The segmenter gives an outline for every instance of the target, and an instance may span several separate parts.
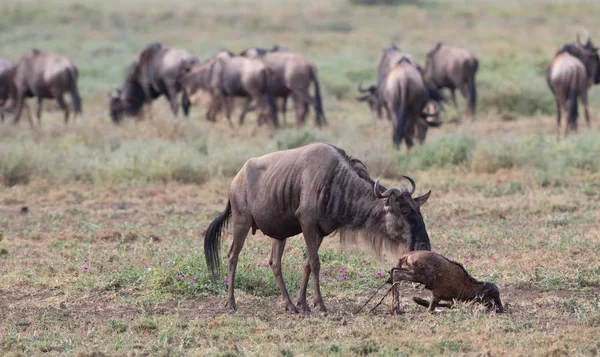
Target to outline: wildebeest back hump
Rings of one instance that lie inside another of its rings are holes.
[[[43,77],[46,82],[51,80],[56,76],[64,74],[72,65],[71,61],[66,57],[51,53],[47,53],[43,56],[39,56],[36,60],[35,67],[43,69]]]

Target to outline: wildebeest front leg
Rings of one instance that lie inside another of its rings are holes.
[[[297,127],[301,127],[305,122],[308,109],[308,104],[305,100],[301,93],[295,92],[293,93],[294,107],[296,113],[296,117]]]
[[[228,278],[228,296],[226,304],[226,307],[231,313],[237,309],[234,295],[235,275],[240,251],[242,250],[243,246],[252,223],[251,219],[238,215],[236,215],[234,210],[233,221],[233,240],[232,245],[228,254],[229,271]]]
[[[584,92],[580,94],[581,102],[584,108],[584,114],[588,130],[590,128],[591,128],[590,118],[588,104],[588,99],[587,92]]]
[[[282,256],[285,248],[286,240],[278,240],[274,239],[272,244],[272,248],[271,257],[269,263],[271,267],[276,280],[282,294],[283,299],[285,303],[285,307],[286,311],[290,311],[295,313],[299,313],[292,301],[287,290],[283,277],[281,268],[282,260]]]
[[[178,115],[179,106],[177,102],[177,93],[175,89],[175,84],[173,83],[167,83],[165,84],[166,90],[166,95],[168,100],[170,104],[171,110],[174,116],[177,117]]]
[[[251,97],[247,97],[243,107],[242,112],[240,115],[239,122],[240,126],[244,123],[245,117],[247,113],[249,110],[252,99]]]
[[[434,312],[436,307],[437,307],[441,299],[440,298],[436,296],[432,296],[432,298],[429,306],[427,310],[429,312]]]
[[[307,251],[307,257],[305,263],[304,275],[301,282],[298,300],[298,306],[301,312],[305,314],[310,313],[306,300],[307,287],[310,274],[312,273],[314,281],[313,306],[318,308],[319,311],[323,312],[327,311],[324,304],[320,290],[319,273],[320,275],[320,263],[318,255],[318,250],[323,239],[317,231],[315,223],[307,226],[302,225]]]

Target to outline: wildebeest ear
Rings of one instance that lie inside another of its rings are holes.
[[[429,197],[431,193],[431,189],[430,191],[423,195],[418,197],[414,198],[414,200],[418,205],[419,206],[423,206],[421,205],[425,204]]]

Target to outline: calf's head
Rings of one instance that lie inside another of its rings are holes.
[[[407,176],[402,176],[411,182],[411,190],[401,190],[393,188],[381,192],[379,184],[379,179],[375,182],[374,189],[375,195],[379,198],[386,199],[385,208],[385,222],[387,233],[399,241],[409,242],[409,250],[431,250],[431,245],[420,208],[429,198],[431,191],[427,192],[425,195],[413,198],[412,195],[416,189],[416,185],[414,180]]]
[[[503,306],[500,299],[499,288],[494,284],[486,282],[484,286],[480,295],[478,295],[478,300],[481,302],[490,310],[495,308],[496,313],[503,313]]]

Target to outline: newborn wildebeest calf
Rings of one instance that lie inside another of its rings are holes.
[[[470,276],[462,265],[430,251],[414,251],[406,254],[399,260],[397,268],[392,269],[392,279],[394,283],[404,280],[422,284],[432,292],[432,298],[427,310],[432,312],[441,300],[450,301],[475,301],[483,303],[489,309],[495,308],[496,313],[503,313],[503,307],[500,299],[498,287],[491,283],[479,281]],[[393,286],[394,298],[393,307],[396,312],[400,312],[397,286]],[[414,299],[421,305],[423,300]]]
[[[228,220],[232,219],[233,242],[228,255],[229,267],[227,308],[235,311],[234,282],[238,257],[250,230],[254,234],[258,230],[273,238],[271,258],[273,271],[288,311],[298,312],[286,289],[281,271],[281,260],[287,238],[302,233],[306,244],[306,256],[297,305],[302,313],[309,313],[309,308],[306,299],[306,292],[310,273],[314,280],[314,305],[321,311],[326,311],[319,288],[320,265],[318,251],[324,237],[337,230],[343,243],[363,242],[381,255],[387,255],[396,259],[407,251],[424,249],[430,250],[431,246],[420,208],[428,199],[430,192],[420,197],[411,197],[416,188],[414,180],[405,176],[411,183],[411,190],[381,187],[378,182],[370,179],[365,167],[359,160],[351,158],[341,149],[325,143],[313,143],[298,148],[276,152],[248,160],[233,180],[229,192],[229,197],[225,210],[208,227],[204,241],[205,259],[215,281],[219,275],[221,234]]]

